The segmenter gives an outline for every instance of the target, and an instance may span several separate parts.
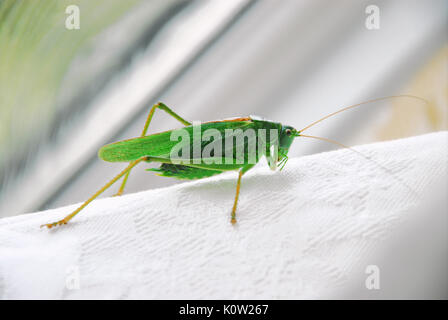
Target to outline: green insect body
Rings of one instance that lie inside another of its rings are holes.
[[[294,138],[299,136],[299,132],[292,127],[278,123],[253,117],[238,118],[201,123],[199,126],[188,122],[162,103],[158,103],[152,107],[148,116],[141,136],[136,138],[124,140],[103,146],[98,153],[100,159],[110,162],[129,162],[128,167],[105,185],[73,212],[60,221],[43,225],[49,228],[67,223],[86,206],[108,188],[124,176],[121,187],[116,195],[121,195],[131,171],[134,166],[141,162],[157,162],[161,163],[160,167],[146,170],[156,172],[159,176],[171,177],[179,179],[200,179],[235,170],[239,171],[235,198],[231,216],[231,222],[236,224],[236,208],[238,200],[242,175],[249,170],[264,156],[273,171],[278,166],[286,164],[288,150]],[[146,134],[149,124],[156,109],[161,109],[181,122],[185,127],[149,135]],[[209,157],[202,157],[200,152],[199,157],[195,154],[195,144],[189,142],[194,140],[199,129],[200,136],[210,130],[217,134],[214,139],[200,140],[199,148],[201,153],[211,142],[225,152],[217,153],[211,152]],[[171,157],[172,150],[180,144],[171,136],[182,133],[188,137],[187,142],[181,144],[181,149],[186,148],[188,156],[182,155],[178,163],[174,163]],[[253,130],[253,135],[234,143],[246,130]],[[250,156],[247,150],[251,144],[255,146],[254,158]],[[225,144],[230,138],[231,144]],[[226,134],[230,129],[231,135]],[[260,135],[262,131],[267,134]]]
[[[127,182],[131,170],[140,162],[161,163],[160,167],[146,170],[155,172],[160,176],[191,180],[205,178],[231,171],[239,171],[234,202],[231,213],[231,222],[236,224],[236,209],[239,196],[242,175],[253,167],[262,157],[266,158],[269,166],[273,171],[278,167],[282,170],[288,159],[288,152],[292,143],[296,137],[307,137],[326,141],[346,148],[350,148],[330,139],[313,136],[303,135],[303,131],[330,117],[359,105],[391,98],[404,97],[427,101],[418,97],[406,95],[379,98],[343,108],[324,117],[299,130],[276,122],[260,119],[252,116],[248,117],[206,122],[199,125],[190,123],[162,103],[158,103],[151,108],[140,137],[117,142],[103,146],[98,153],[100,159],[110,162],[129,162],[128,166],[87,200],[78,208],[63,219],[56,222],[43,225],[49,228],[59,225],[65,224],[102,193],[123,177],[122,183],[116,195],[121,195]],[[164,111],[182,123],[185,127],[149,135],[146,134],[156,108]],[[174,162],[172,155],[173,148],[179,148],[187,152]],[[200,142],[196,144],[197,134],[201,137],[212,131],[214,133],[205,139],[200,138]],[[180,141],[173,139],[173,135],[177,137],[183,136],[188,139]],[[248,130],[252,130],[253,135],[244,136]],[[204,156],[203,153],[208,147],[210,152]],[[209,148],[211,144],[218,149]],[[197,152],[199,148],[199,157]]]
[[[247,117],[242,118],[208,122],[200,125],[201,134],[210,129],[216,130],[220,134],[221,140],[212,142],[222,144],[221,149],[224,150],[219,164],[205,164],[205,160],[218,160],[218,156],[212,159],[200,158],[200,163],[186,165],[170,163],[170,153],[179,141],[171,139],[172,134],[181,130],[187,133],[190,137],[189,141],[193,141],[193,125],[182,128],[110,144],[101,148],[98,154],[101,159],[110,162],[129,162],[145,156],[156,157],[159,162],[165,162],[157,169],[146,169],[158,173],[162,176],[173,177],[179,179],[199,179],[238,169],[251,167],[255,164],[250,162],[247,150],[251,139],[245,139],[243,145],[239,145],[243,153],[242,163],[237,163],[237,143],[231,143],[231,163],[227,163],[224,155],[226,151],[225,139],[235,138],[225,134],[225,130],[235,130],[240,129],[240,133],[252,128],[255,134],[253,138],[258,140],[260,128],[269,133],[275,129],[278,139],[271,141],[268,133],[265,144],[255,143],[256,151],[255,163],[259,161],[260,156],[267,156],[269,161],[276,162],[281,160],[286,156],[293,139],[293,128],[289,126],[284,126],[279,123]],[[277,145],[280,157],[273,160],[270,155],[272,142]],[[208,145],[211,141],[201,141],[201,151]],[[188,142],[190,150],[189,155],[193,155],[193,145]],[[194,163],[194,158],[190,157],[186,159]]]

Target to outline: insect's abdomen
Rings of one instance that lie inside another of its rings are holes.
[[[175,141],[170,141],[170,132],[163,132],[158,134],[121,141],[106,145],[99,150],[98,155],[100,159],[111,162],[127,162],[136,160],[143,156],[164,157],[168,157],[171,149],[177,142]]]
[[[183,165],[179,165],[169,164],[163,163],[159,168],[151,169],[146,169],[149,171],[153,171],[159,173],[160,176],[173,177],[179,179],[188,179],[190,180],[206,178],[215,175],[223,173],[223,171],[211,170],[204,169],[191,167]]]

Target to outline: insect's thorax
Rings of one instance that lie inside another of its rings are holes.
[[[270,145],[274,144],[280,149],[287,153],[291,144],[295,137],[288,135],[288,131],[295,130],[293,127],[281,124],[282,123],[272,121],[255,116],[250,116],[251,120],[254,122],[255,126],[258,130],[262,129],[266,130],[267,136],[267,141]],[[276,136],[270,136],[271,134]]]
[[[268,131],[272,129],[278,131],[278,133],[279,135],[282,127],[282,124],[280,123],[265,119],[262,118],[257,116],[251,115],[250,118],[254,124],[256,129],[264,129]]]

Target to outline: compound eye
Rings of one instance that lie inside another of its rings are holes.
[[[291,136],[292,132],[290,129],[288,129],[285,131],[287,136]]]

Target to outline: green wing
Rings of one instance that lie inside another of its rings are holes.
[[[170,159],[171,150],[181,142],[177,141],[170,141],[171,134],[180,134],[180,131],[187,132],[190,138],[191,144],[187,146],[192,152],[193,144],[193,126],[186,126],[186,127],[132,139],[117,142],[103,146],[98,152],[98,156],[105,161],[114,162],[128,162],[139,159],[144,156],[149,156]],[[249,118],[245,118],[240,121],[230,120],[202,123],[201,126],[201,133],[209,129],[216,129],[224,138],[225,129],[247,129],[254,126],[253,121]],[[206,142],[202,143],[201,148],[210,142]]]

